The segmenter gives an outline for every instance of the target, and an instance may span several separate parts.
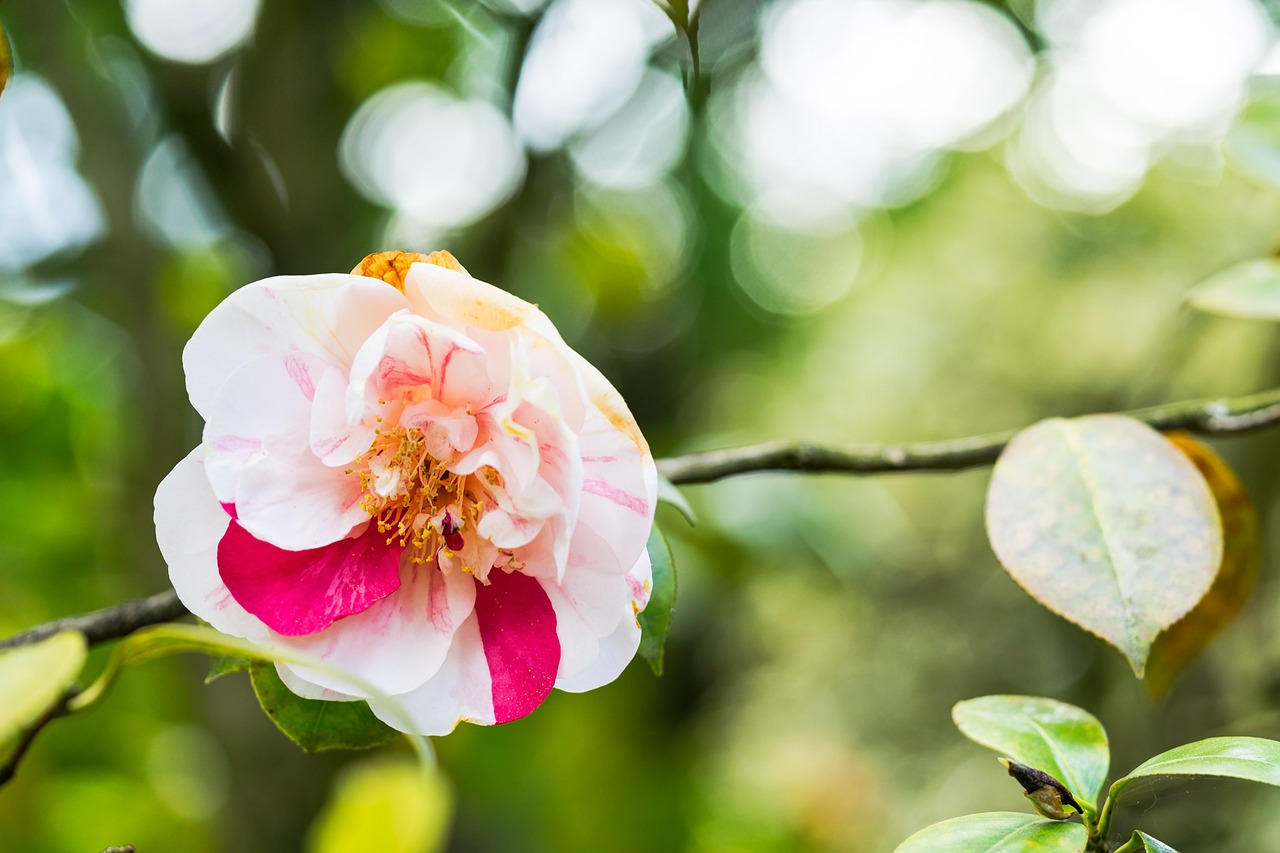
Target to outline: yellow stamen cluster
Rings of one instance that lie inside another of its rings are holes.
[[[432,521],[442,510],[452,509],[459,527],[474,529],[482,507],[466,495],[466,477],[450,471],[426,451],[424,434],[419,428],[398,426],[389,430],[378,429],[371,447],[346,472],[358,474],[364,494],[361,500],[361,508],[370,515],[380,532],[390,534],[385,542],[389,545],[398,540],[401,546],[411,549],[410,557],[414,563],[423,563],[445,545],[444,538]]]

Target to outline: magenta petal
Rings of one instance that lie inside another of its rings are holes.
[[[537,708],[549,694],[554,684],[562,650],[556,632],[556,617],[549,599],[538,580],[526,575],[495,570],[489,574],[489,585],[477,584],[475,610],[484,651],[491,677],[495,723],[504,723],[523,717]]]
[[[257,539],[233,520],[217,547],[218,572],[232,597],[246,610],[279,634],[297,636],[319,632],[343,617],[360,613],[397,590],[400,585],[399,566],[402,549],[397,541],[388,546],[385,534],[379,534],[373,524],[362,535],[309,550],[288,551]]]

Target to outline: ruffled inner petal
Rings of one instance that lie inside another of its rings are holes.
[[[311,634],[331,626],[335,621],[363,611],[400,588],[399,566],[402,549],[394,543],[390,546],[373,526],[358,536],[304,551],[287,551],[256,538],[233,520],[217,546],[218,572],[233,597],[245,609],[277,633],[288,636]]]
[[[509,722],[524,716],[536,709],[549,694],[554,685],[561,654],[560,642],[556,630],[556,615],[548,596],[536,579],[514,572],[496,571],[490,574],[489,585],[477,585],[475,610],[492,686],[494,718],[497,723]]]

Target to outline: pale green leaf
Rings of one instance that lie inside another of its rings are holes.
[[[650,666],[655,675],[662,675],[666,636],[669,628],[675,600],[677,584],[674,564],[669,545],[655,524],[650,533],[647,548],[652,565],[652,585],[648,604],[638,617],[641,628],[641,637],[638,653]]]
[[[443,849],[448,836],[454,801],[447,784],[437,773],[407,762],[392,760],[376,760],[355,765],[340,777],[328,803],[311,828],[307,848],[312,853],[354,853],[358,851],[376,851],[380,853],[430,853]]]
[[[1233,778],[1280,786],[1280,742],[1254,737],[1216,737],[1183,745],[1160,754],[1146,761],[1111,786],[1109,797],[1115,799],[1131,781],[1142,778],[1178,776],[1205,776]]]
[[[1041,697],[995,695],[959,702],[952,709],[953,720],[962,733],[972,740],[1016,761],[1047,773],[1065,785],[1077,799],[1092,806],[1106,777],[1109,765],[1108,735],[1095,717],[1076,706]]]
[[[332,701],[308,699],[296,695],[281,681],[273,664],[258,662],[248,667],[254,692],[265,713],[288,738],[305,751],[311,753],[342,749],[366,749],[386,744],[400,735],[388,726],[375,716],[364,701]]]
[[[1191,291],[1186,298],[1198,310],[1221,315],[1251,319],[1280,320],[1280,258],[1263,258],[1238,263],[1211,276]]]
[[[1140,831],[1135,831],[1133,837],[1141,841],[1143,845],[1145,853],[1178,853],[1178,851],[1166,844]]]
[[[1035,853],[1079,853],[1087,839],[1084,827],[1077,823],[1046,820],[1036,815],[1011,812],[995,812],[968,815],[941,822],[917,832],[896,848],[895,853]]]
[[[237,672],[249,670],[252,661],[240,656],[222,655],[212,659],[210,669],[205,678],[205,684],[209,684],[227,675]]]
[[[696,515],[687,499],[673,482],[659,473],[658,480],[657,498],[659,502],[667,503],[680,512],[680,513],[690,525],[696,525],[697,521]]]
[[[993,548],[1002,565],[1024,589],[1043,605],[1112,644],[1123,653],[1138,676],[1142,676],[1150,649],[1157,636],[1192,609],[1208,590],[1221,563],[1223,548],[1221,524],[1212,493],[1192,462],[1150,426],[1120,415],[1097,415],[1070,420],[1052,419],[1031,426],[1012,440],[995,466],[987,499],[986,524]],[[1028,661],[1036,660],[1036,649],[1027,648]]]
[[[63,700],[81,672],[87,656],[87,644],[83,634],[69,631],[56,634],[40,642],[0,653],[0,745],[9,743]]]

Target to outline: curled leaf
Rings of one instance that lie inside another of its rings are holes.
[[[1010,442],[994,468],[985,510],[988,534],[995,553],[1010,575],[1038,602],[1112,644],[1125,655],[1136,675],[1142,677],[1150,649],[1157,636],[1193,608],[1209,589],[1222,559],[1222,529],[1213,495],[1194,465],[1159,433],[1139,421],[1119,415],[1096,415],[1069,420],[1049,419],[1024,430]]]
[[[1224,548],[1220,567],[1210,589],[1188,614],[1160,634],[1152,648],[1147,667],[1145,680],[1148,692],[1154,699],[1163,696],[1186,665],[1196,657],[1238,614],[1254,588],[1260,570],[1261,554],[1257,514],[1243,486],[1233,471],[1211,448],[1183,433],[1172,433],[1165,436],[1192,461],[1209,486],[1218,508],[1222,524]]]

